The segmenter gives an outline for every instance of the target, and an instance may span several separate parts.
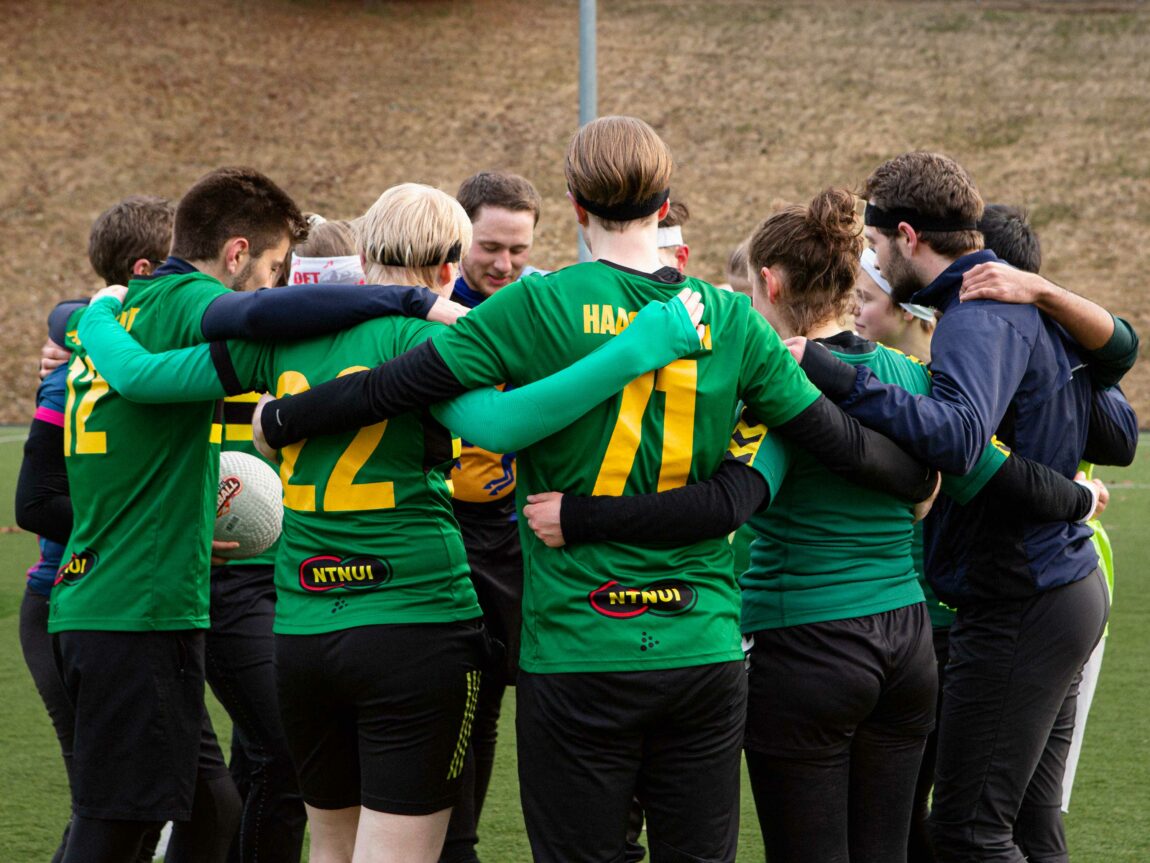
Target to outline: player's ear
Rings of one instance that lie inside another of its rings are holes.
[[[146,258],[139,258],[133,262],[130,272],[136,276],[147,276],[151,274],[153,270],[152,262]]]
[[[676,247],[675,252],[675,257],[677,269],[681,272],[685,272],[686,267],[690,252],[689,246],[685,244]]]
[[[574,209],[577,221],[580,226],[587,227],[588,223],[588,216],[587,211],[575,200],[574,196],[569,189],[566,194]]]
[[[455,269],[455,265],[451,263],[444,263],[439,265],[436,274],[438,284],[442,287],[446,287],[454,283],[456,278]]]
[[[669,198],[664,201],[657,212],[657,221],[661,221],[665,219],[670,210],[671,202]]]
[[[225,268],[228,273],[233,275],[239,270],[241,261],[244,255],[250,253],[250,245],[248,240],[243,237],[232,237],[225,244],[224,248],[223,263]]]
[[[908,223],[904,222],[900,222],[897,228],[898,234],[898,239],[906,243],[909,254],[913,255],[918,246],[919,238],[917,233],[913,227]]]
[[[781,288],[779,280],[773,271],[769,267],[763,266],[760,271],[760,275],[765,289],[764,293],[770,304],[777,304]]]

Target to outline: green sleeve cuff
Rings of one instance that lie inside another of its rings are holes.
[[[974,498],[1005,463],[1010,451],[994,438],[984,449],[971,471],[964,475],[943,474],[942,492],[963,506]]]

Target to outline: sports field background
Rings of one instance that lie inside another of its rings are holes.
[[[1146,863],[1150,858],[1150,689],[1147,685],[1150,648],[1150,533],[1145,529],[1150,506],[1150,436],[1143,436],[1136,464],[1128,469],[1098,471],[1111,487],[1112,499],[1104,520],[1115,547],[1116,599],[1101,679],[1090,718],[1067,826],[1073,863]],[[0,622],[0,860],[4,863],[37,863],[50,859],[67,813],[67,792],[62,763],[52,728],[22,660],[18,642],[18,609],[24,583],[23,572],[36,557],[34,537],[5,527],[0,540]],[[513,697],[506,700],[495,773],[480,828],[480,854],[487,863],[519,863],[530,860],[520,814],[514,757]],[[13,525],[11,502],[22,449],[23,427],[0,427],[0,526]],[[763,857],[749,789],[744,783],[739,861],[761,861]],[[217,729],[226,733],[227,717],[216,708]]]
[[[307,209],[336,217],[358,216],[387,187],[401,181],[425,182],[453,192],[463,178],[484,167],[515,170],[534,180],[545,198],[534,263],[551,269],[573,260],[574,235],[560,167],[565,145],[577,125],[578,7],[576,0],[224,0],[49,0],[0,3],[0,234],[5,241],[0,260],[0,392],[0,422],[21,422],[35,386],[30,373],[51,304],[95,286],[85,255],[90,222],[101,210],[130,193],[178,196],[205,171],[226,164],[253,164],[277,180]],[[858,186],[877,163],[908,148],[941,149],[969,167],[987,199],[1028,204],[1045,248],[1047,274],[1127,315],[1143,335],[1150,332],[1147,236],[1150,217],[1150,5],[1140,0],[848,0],[599,0],[599,112],[639,114],[665,137],[677,157],[673,192],[693,210],[684,234],[693,251],[690,273],[715,280],[729,251],[779,199],[806,202],[827,184]],[[1149,366],[1132,371],[1128,393],[1145,422],[1150,415]]]

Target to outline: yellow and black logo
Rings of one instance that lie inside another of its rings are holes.
[[[672,580],[661,580],[639,588],[629,588],[612,579],[587,595],[592,608],[598,613],[611,618],[634,618],[646,613],[661,617],[676,616],[690,611],[697,603],[697,594],[694,588],[684,582]]]
[[[74,583],[79,581],[94,568],[98,560],[97,554],[88,548],[78,554],[74,553],[69,561],[58,570],[54,583],[56,586],[62,583]]]
[[[365,557],[341,558],[335,555],[319,555],[304,561],[299,568],[300,586],[309,592],[323,592],[336,589],[357,590],[372,590],[383,586],[389,582],[393,573],[391,566],[388,562],[377,558]]]

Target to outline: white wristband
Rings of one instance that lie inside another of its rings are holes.
[[[1074,480],[1076,483],[1090,491],[1092,498],[1092,503],[1089,511],[1086,516],[1082,517],[1078,521],[1084,523],[1089,521],[1093,518],[1098,507],[1100,496],[1100,490],[1094,482],[1086,480]]]

